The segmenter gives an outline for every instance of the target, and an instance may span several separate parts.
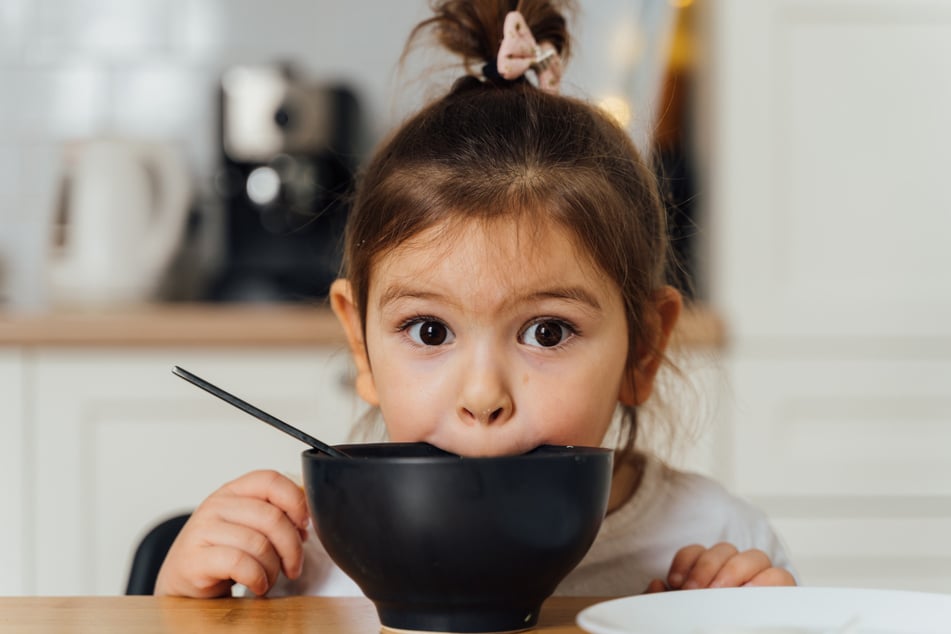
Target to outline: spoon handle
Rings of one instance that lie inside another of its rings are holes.
[[[330,456],[337,458],[349,458],[347,454],[319,440],[267,413],[239,398],[176,365],[171,372],[176,375],[232,405],[268,424],[292,436],[318,450]]]

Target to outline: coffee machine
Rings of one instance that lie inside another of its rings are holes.
[[[266,302],[311,301],[326,296],[329,286],[338,273],[347,205],[358,155],[359,117],[357,98],[347,86],[318,84],[301,79],[290,65],[247,65],[230,68],[220,77],[220,166],[214,180],[224,218],[223,262],[209,289],[209,300]]]

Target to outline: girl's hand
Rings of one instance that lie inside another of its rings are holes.
[[[656,579],[651,581],[646,591],[648,593],[668,590],[749,586],[795,586],[796,582],[791,573],[784,569],[773,567],[768,556],[762,551],[754,549],[740,552],[730,543],[720,543],[708,549],[698,545],[687,546],[678,551],[674,558],[666,580]]]
[[[241,583],[258,595],[264,595],[275,581],[280,571],[293,580],[300,575],[303,563],[302,541],[306,538],[309,515],[303,490],[288,478],[274,471],[254,471],[226,484],[207,498],[192,514],[170,549],[156,580],[155,594],[205,598],[230,596],[233,583]]]

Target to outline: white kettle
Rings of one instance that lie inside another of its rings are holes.
[[[191,197],[190,180],[183,160],[170,144],[140,140],[102,138],[79,142],[67,148],[61,207],[49,260],[50,300],[55,304],[77,307],[109,307],[141,303],[154,299],[163,277],[182,239]]]

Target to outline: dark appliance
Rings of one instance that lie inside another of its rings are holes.
[[[251,65],[233,67],[222,75],[220,89],[220,134],[221,164],[216,176],[215,188],[221,198],[225,235],[222,267],[209,289],[209,299],[223,301],[309,301],[325,297],[340,265],[342,235],[357,154],[359,115],[356,96],[345,86],[317,84],[300,79],[290,65]]]

